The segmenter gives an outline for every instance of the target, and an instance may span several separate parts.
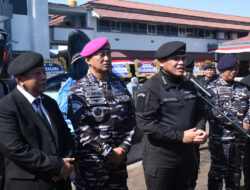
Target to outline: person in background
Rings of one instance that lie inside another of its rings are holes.
[[[209,122],[210,126],[209,135],[209,149],[211,156],[211,163],[210,170],[208,174],[208,190],[221,190],[223,186],[223,178],[225,181],[226,189],[236,189],[234,180],[235,170],[237,166],[234,162],[235,158],[235,150],[232,132],[234,130],[230,122],[224,119],[215,109],[211,109],[209,116]],[[238,73],[238,59],[236,55],[226,55],[220,58],[217,68],[221,72],[218,78],[208,85],[207,89],[213,93],[215,103],[218,108],[227,115],[230,119],[235,120],[242,124],[245,129],[249,131],[250,127],[249,123],[250,121],[250,109],[249,104],[250,94],[247,87],[238,82],[235,82],[234,79]],[[239,152],[244,152],[244,146],[241,146]],[[245,182],[249,190],[249,181]],[[244,139],[241,135],[242,144],[244,144]],[[249,160],[245,160],[245,162],[249,162]],[[249,179],[249,176],[246,177]]]
[[[86,44],[81,53],[89,67],[88,73],[81,79],[74,83],[70,90],[68,98],[68,117],[72,123],[77,137],[76,162],[76,175],[75,184],[77,190],[97,190],[101,189],[106,190],[126,190],[127,186],[126,181],[127,181],[126,158],[131,146],[132,136],[134,135],[135,123],[135,118],[133,101],[123,81],[111,72],[111,55],[110,44],[107,38],[97,38]]]
[[[216,79],[217,78],[215,65],[211,63],[209,63],[205,65],[203,69],[205,72],[205,76],[204,76],[199,79],[199,83],[202,85],[204,86],[202,87],[207,87],[209,83],[210,83]]]
[[[71,185],[69,176],[73,168],[72,162],[75,160],[71,157],[73,153],[73,141],[69,130],[55,101],[42,93],[46,91],[46,75],[42,55],[34,52],[25,52],[12,61],[8,69],[9,74],[14,75],[17,86],[14,90],[0,100],[0,152],[4,155],[5,161],[5,167],[4,190],[65,190],[71,190]]]
[[[249,74],[243,78],[240,82],[248,87],[249,91],[250,89],[250,74]]]
[[[201,144],[205,142],[207,134],[204,130],[205,126],[205,112],[200,100],[196,95],[196,90],[190,81],[184,80],[183,75],[185,67],[184,63],[185,59],[186,44],[179,41],[174,41],[163,44],[156,52],[155,57],[159,62],[161,67],[160,71],[146,82],[140,89],[137,95],[136,117],[137,125],[143,134],[143,165],[146,184],[148,190],[181,190],[194,189],[193,181],[195,177],[195,174],[198,169],[198,165],[195,150],[193,143]]]
[[[191,56],[190,55],[186,55],[184,63],[185,64],[184,73],[185,74],[183,74],[186,79],[187,79],[193,76],[194,64],[194,58]]]
[[[194,64],[194,58],[192,56],[188,55],[186,55],[184,63],[185,63],[184,75],[184,79],[187,80],[188,80],[193,76]],[[200,166],[200,149],[199,151],[200,144],[193,144],[195,153],[196,155],[196,160],[197,166],[195,172],[193,176],[193,179],[190,180],[190,187],[191,187],[195,188],[197,179],[198,179],[198,175]],[[202,129],[205,130],[205,129],[206,128]]]
[[[245,188],[246,190],[250,190],[250,162],[249,164],[250,156],[250,141],[249,139],[246,143],[245,153],[245,157],[243,163],[243,170],[244,176]],[[243,78],[240,82],[241,83],[247,86],[247,87],[250,92],[250,74],[249,74]]]

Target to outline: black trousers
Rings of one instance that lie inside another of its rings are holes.
[[[246,190],[250,190],[250,141],[248,140],[245,147],[246,148],[245,151],[245,156],[243,162],[243,168],[244,178],[245,188]]]
[[[179,166],[181,167],[174,168],[158,169],[156,173],[158,174],[154,176],[153,176],[144,172],[147,188],[149,190],[191,190],[195,189],[192,183],[195,177],[195,172],[196,168],[192,163],[191,165]],[[144,171],[146,171],[145,168]]]

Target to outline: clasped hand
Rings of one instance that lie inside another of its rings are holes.
[[[56,182],[63,179],[66,180],[70,175],[73,170],[74,166],[72,163],[75,159],[73,158],[63,158],[63,161],[64,165],[62,170],[59,176],[55,176],[51,179]]]
[[[202,144],[206,142],[207,138],[207,134],[204,130],[193,128],[185,131],[184,132],[183,143],[193,143]]]
[[[111,159],[110,157],[110,161],[115,164],[118,165],[120,164],[125,160],[126,156],[126,151],[121,147],[117,147],[113,149],[114,155]]]

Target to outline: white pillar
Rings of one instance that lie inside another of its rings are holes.
[[[31,50],[40,53],[45,57],[43,58],[49,58],[49,40],[48,11],[48,0],[28,0],[27,2],[28,8],[28,12],[30,23],[30,43]]]

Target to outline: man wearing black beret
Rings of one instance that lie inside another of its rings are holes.
[[[188,78],[192,76],[193,75],[194,65],[194,58],[192,56],[188,55],[186,55],[184,63],[185,63],[184,76]]]
[[[17,86],[12,92],[0,100],[0,150],[5,158],[5,169],[4,190],[65,190],[71,189],[69,177],[73,167],[70,163],[75,159],[71,158],[72,153],[73,141],[69,130],[55,101],[42,93],[46,90],[46,74],[43,62],[43,56],[34,52],[25,52],[17,57],[14,61],[11,62],[7,72],[14,75]]]
[[[183,79],[186,44],[178,41],[164,43],[157,51],[155,55],[160,64],[161,70],[144,84],[139,91],[137,97],[136,117],[137,125],[143,134],[143,165],[146,184],[148,190],[181,190],[194,189],[192,182],[195,177],[195,171],[197,171],[197,160],[193,143],[203,143],[206,139],[206,132],[204,131],[205,123],[204,111],[200,105],[200,101],[196,95],[196,91],[192,84],[188,81]]]
[[[203,77],[199,79],[199,83],[205,87],[207,87],[209,83],[216,79],[217,78],[216,74],[216,70],[215,65],[211,63],[207,63],[204,67],[203,69],[205,73],[205,77],[204,75]]]
[[[234,128],[232,127],[230,122],[226,121],[218,112],[212,109],[209,115],[209,122],[210,126],[209,135],[209,149],[211,156],[211,165],[208,177],[208,190],[218,190],[222,189],[224,178],[226,189],[237,189],[235,181],[235,171],[240,167],[234,162],[235,158],[235,143],[233,139],[235,138],[232,132]],[[214,93],[214,99],[217,106],[231,119],[239,122],[248,132],[250,128],[250,110],[249,103],[250,95],[247,87],[238,82],[234,82],[234,78],[238,75],[238,59],[236,55],[225,55],[219,60],[217,68],[221,72],[218,78],[209,84],[207,88]],[[250,188],[249,184],[250,179],[249,170],[244,170],[245,178],[245,184],[248,190]],[[249,158],[244,161],[248,164],[245,168],[249,168]],[[244,141],[242,136],[236,136],[242,140],[241,145],[243,145]],[[242,150],[239,150],[242,154],[244,146],[240,146]]]

